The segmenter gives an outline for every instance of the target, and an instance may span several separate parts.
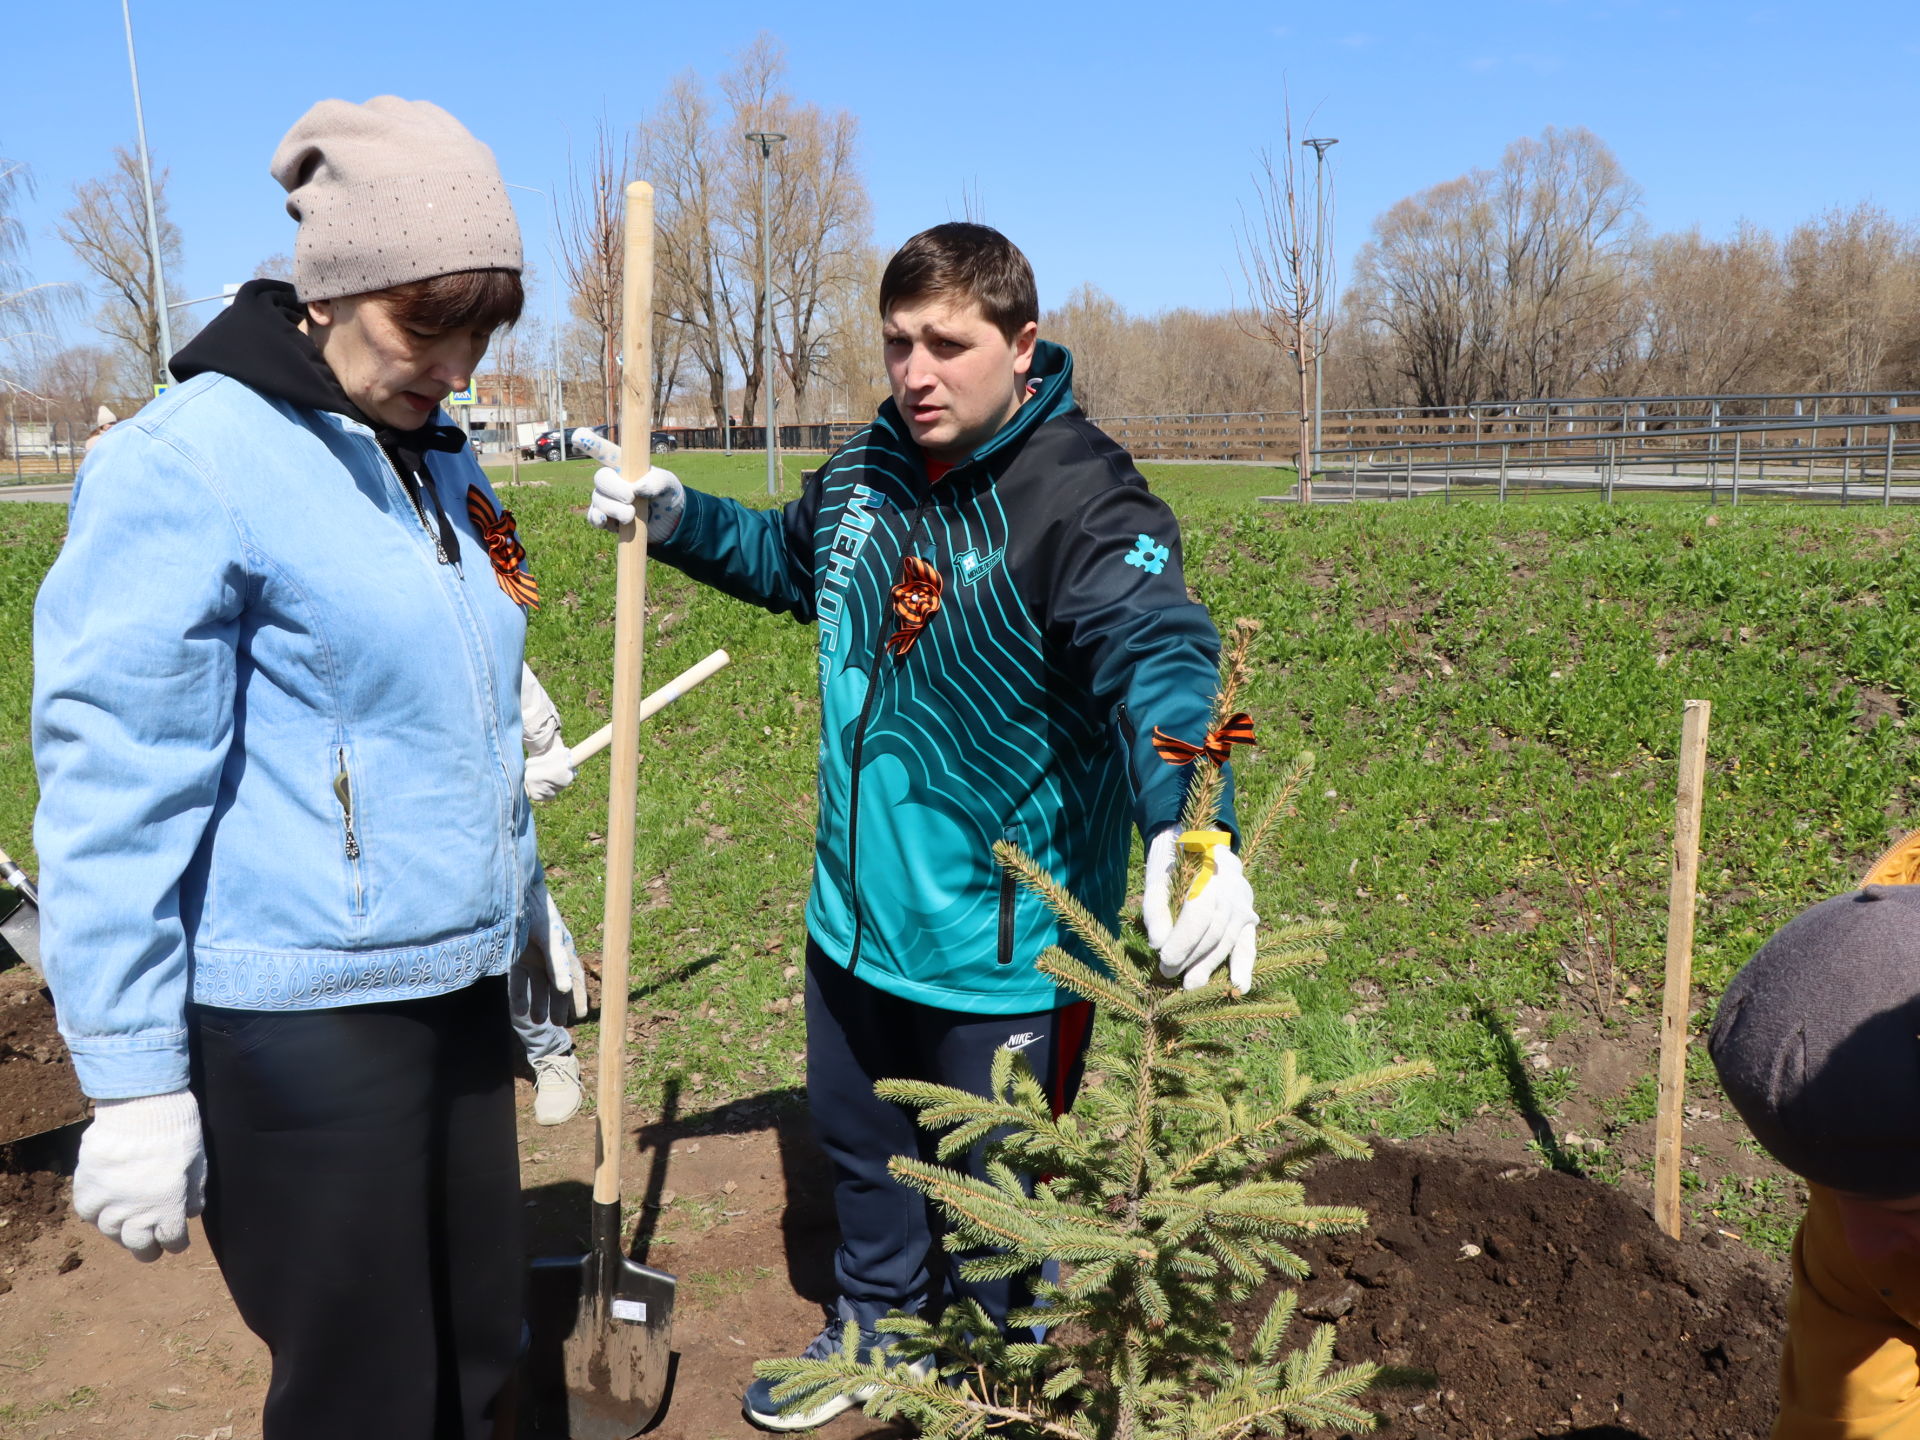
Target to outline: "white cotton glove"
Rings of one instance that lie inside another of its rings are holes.
[[[550,800],[573,781],[575,776],[570,754],[561,732],[561,721],[557,709],[532,671],[523,664],[520,694],[523,741],[526,757],[523,785],[530,800],[541,803]]]
[[[634,520],[636,498],[650,502],[647,535],[649,544],[663,543],[675,532],[684,510],[685,491],[680,481],[668,470],[655,466],[634,483],[626,482],[615,469],[602,467],[594,475],[594,495],[587,513],[588,522],[599,528],[613,530]]]
[[[526,948],[538,957],[538,963],[544,966],[552,993],[571,998],[575,1015],[583,1013],[586,993],[584,974],[571,933],[542,880],[535,887],[533,920]]]
[[[1161,975],[1183,977],[1183,987],[1190,990],[1205,985],[1223,959],[1227,961],[1230,984],[1243,993],[1251,988],[1258,926],[1252,890],[1239,857],[1232,852],[1226,831],[1179,832],[1177,827],[1164,827],[1151,838],[1146,858],[1142,910],[1148,941],[1159,954]],[[1201,856],[1203,863],[1176,921],[1170,907],[1171,883],[1181,851]]]
[[[188,1090],[161,1095],[96,1101],[94,1119],[83,1134],[73,1182],[73,1200],[76,1213],[145,1262],[186,1249],[189,1242],[187,1220],[204,1209],[206,1166],[197,1102]]]

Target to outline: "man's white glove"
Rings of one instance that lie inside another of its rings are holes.
[[[523,664],[520,695],[524,747],[526,754],[523,786],[531,801],[548,802],[575,778],[570,753],[561,732],[561,721],[557,709],[532,671]]]
[[[1179,832],[1177,827],[1165,827],[1151,838],[1146,858],[1142,912],[1148,939],[1159,955],[1162,976],[1183,976],[1183,987],[1190,990],[1205,985],[1221,962],[1227,960],[1230,983],[1243,993],[1251,988],[1258,929],[1253,894],[1240,860],[1230,848],[1230,836],[1224,831]],[[1170,888],[1181,853],[1197,856],[1202,863],[1176,921],[1170,911]]]
[[[203,1210],[206,1170],[198,1106],[192,1094],[185,1090],[162,1095],[96,1101],[94,1119],[82,1136],[73,1183],[73,1202],[79,1216],[122,1244],[143,1262],[157,1260],[162,1252],[179,1253],[189,1245],[187,1220]]]
[[[636,498],[650,502],[647,535],[649,544],[663,543],[675,532],[684,510],[685,491],[680,481],[668,469],[652,467],[635,483],[624,481],[617,470],[603,467],[594,475],[594,494],[587,513],[588,522],[599,528],[613,530],[634,520]]]
[[[535,886],[533,919],[526,950],[536,953],[547,974],[550,989],[554,995],[570,997],[574,1015],[584,1014],[587,994],[584,973],[571,933],[542,880]],[[565,1011],[566,1005],[557,1005],[555,1009]]]

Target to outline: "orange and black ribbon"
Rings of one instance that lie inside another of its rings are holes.
[[[890,595],[899,623],[887,642],[887,649],[897,657],[903,656],[911,649],[930,620],[940,608],[944,584],[943,577],[932,564],[918,556],[909,554],[903,558],[902,578],[891,590]]]
[[[517,603],[529,609],[537,608],[539,600],[538,583],[525,568],[526,550],[517,537],[513,512],[504,509],[497,512],[485,494],[476,486],[470,486],[467,495],[468,514],[486,547],[498,582],[505,593]]]
[[[1218,765],[1224,765],[1229,760],[1231,747],[1237,744],[1251,746],[1257,744],[1250,716],[1245,712],[1238,712],[1228,718],[1198,746],[1167,735],[1156,725],[1152,733],[1152,744],[1162,759],[1176,766],[1190,764],[1204,755]]]

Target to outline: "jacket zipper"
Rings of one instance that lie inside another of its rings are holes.
[[[375,452],[408,499],[420,521],[424,533],[432,540],[438,563],[452,564],[442,542],[427,520],[422,502],[411,490],[400,474],[398,466],[377,439],[369,436]],[[484,653],[485,641],[477,618],[462,594],[454,600],[466,624],[470,636]],[[513,802],[510,795],[502,826],[503,853],[510,857],[514,856],[511,816]],[[498,703],[493,691],[491,675],[484,663],[483,652],[481,668],[489,716],[497,713]],[[514,877],[514,916],[518,914],[524,898],[517,866],[510,861],[507,868]],[[464,570],[459,564],[453,564],[457,576],[464,582]],[[505,770],[503,761],[499,768],[504,782]],[[498,750],[499,738],[496,730],[493,737]]]
[[[342,812],[344,827],[344,848],[353,884],[355,914],[359,913],[364,904],[363,883],[359,865],[361,850],[357,834],[353,805],[351,780],[347,765],[346,748],[342,747],[336,749],[337,770],[332,787]]]
[[[1016,900],[1016,882],[1012,873],[1001,865],[999,880],[998,963],[1004,966],[1012,963],[1015,940]],[[1003,839],[1010,844],[1018,844],[1015,827],[1008,826],[1003,829]]]
[[[437,562],[443,565],[452,563],[444,543],[444,538],[429,521],[420,492],[420,486],[425,483],[416,475],[415,479],[420,484],[410,484],[400,473],[401,467],[376,440],[376,447],[387,461],[416,514],[423,530],[433,544]]]
[[[857,721],[850,763],[851,767],[848,862],[849,894],[855,918],[854,938],[847,969],[850,975],[856,970],[860,960],[864,928],[864,912],[860,904],[857,867],[861,763],[866,729],[874,700],[886,671],[884,660],[889,628],[888,620],[892,615],[889,586],[883,593],[882,609],[873,652],[873,662],[869,686]],[[902,559],[912,552],[929,498],[916,505],[906,541],[901,552]]]

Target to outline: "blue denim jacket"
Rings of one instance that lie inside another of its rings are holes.
[[[369,429],[342,416],[293,406],[214,373],[178,386],[103,437],[77,479],[67,540],[35,603],[33,739],[41,792],[36,822],[45,963],[62,1029],[87,1094],[112,1099],[178,1090],[188,1085],[186,1003],[259,1010],[299,1010],[436,995],[505,971],[525,941],[527,899],[538,865],[522,774],[518,690],[526,617],[501,588],[467,511],[469,486],[496,500],[471,452],[428,454],[432,480],[461,540],[461,566],[439,563],[421,518]]]

